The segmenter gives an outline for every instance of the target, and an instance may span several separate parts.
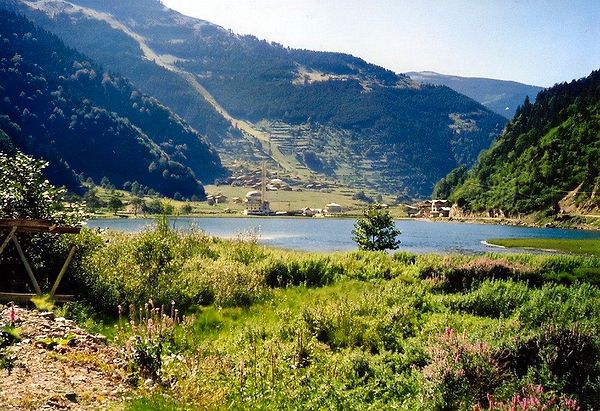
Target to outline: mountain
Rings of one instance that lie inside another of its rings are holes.
[[[1,0],[4,5],[25,14],[48,30],[58,35],[69,45],[89,55],[105,67],[128,77],[144,92],[157,97],[196,129],[207,134],[226,164],[244,161],[270,160],[270,167],[278,167],[279,173],[310,179],[328,179],[359,187],[368,187],[391,193],[403,193],[410,196],[428,196],[436,180],[460,164],[471,165],[481,150],[487,148],[506,124],[506,119],[490,111],[478,103],[446,87],[421,85],[407,77],[368,63],[361,59],[345,54],[292,49],[249,36],[240,36],[209,22],[184,16],[153,0],[71,0]]]
[[[406,73],[410,78],[423,84],[443,85],[448,87],[477,101],[493,111],[511,120],[516,112],[517,107],[521,105],[527,96],[533,101],[537,95],[544,88],[510,81],[485,78],[469,77],[463,77],[441,74],[429,71],[423,71],[421,72],[410,72]]]
[[[507,125],[506,130],[490,149],[482,153],[474,167],[467,174],[456,173],[443,181],[440,186],[454,180],[454,187],[449,189],[451,198],[466,209],[474,211],[499,210],[509,214],[544,211],[551,215],[564,207],[565,202],[585,210],[600,209],[600,71],[594,71],[588,77],[568,83],[559,84],[540,92],[534,105],[527,98],[522,106],[518,108],[514,119]]]
[[[7,151],[16,148],[50,161],[49,172],[55,182],[76,189],[75,173],[99,181],[105,176],[120,187],[126,181],[136,181],[167,195],[178,192],[184,196],[203,195],[203,188],[198,179],[209,181],[224,174],[218,155],[208,145],[201,136],[157,100],[142,93],[123,77],[107,72],[85,56],[65,46],[60,39],[14,13],[0,9],[0,146]]]

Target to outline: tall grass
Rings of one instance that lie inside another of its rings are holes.
[[[109,234],[99,239],[90,232],[81,234],[87,243],[95,244],[79,256],[71,286],[86,284],[77,290],[91,308],[116,315],[117,306],[144,305],[151,299],[157,307],[175,301],[187,320],[175,325],[166,342],[137,346],[148,355],[134,358],[148,359],[150,374],[159,376],[161,382],[148,397],[129,402],[128,409],[142,409],[155,399],[162,409],[474,409],[494,409],[489,399],[506,404],[527,387],[542,385],[544,397],[578,402],[584,409],[591,409],[600,392],[600,294],[596,272],[600,265],[597,257],[512,255],[446,256],[357,252],[325,254],[286,251],[264,248],[252,236],[229,241],[212,238],[199,231],[183,233],[161,227],[138,234]],[[134,329],[125,331],[125,341],[137,334]],[[142,377],[148,370],[136,368]]]

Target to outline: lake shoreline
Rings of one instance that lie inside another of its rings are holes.
[[[473,224],[483,224],[535,228],[552,228],[596,232],[600,232],[600,228],[590,224],[564,224],[538,223],[522,219],[516,219],[485,217],[475,217],[471,218],[467,217],[430,218],[394,217],[394,221],[410,221],[439,222]],[[294,215],[271,215],[267,216],[255,215],[248,215],[229,213],[199,213],[201,214],[177,215],[169,215],[170,218],[213,218],[217,219],[224,218],[255,219],[288,219],[311,220],[315,219],[338,220],[347,220],[360,218],[362,214],[340,214],[332,216],[322,217],[314,217]],[[88,220],[138,219],[144,219],[153,220],[161,215],[156,214],[135,216],[131,215],[118,214],[116,215],[100,215],[92,217]]]
[[[262,244],[267,246],[312,252],[324,252],[351,251],[357,248],[352,235],[355,220],[344,218],[319,218],[261,217],[245,218],[178,217],[170,219],[169,225],[178,231],[199,230],[211,236],[223,238],[234,238],[251,234]],[[423,254],[433,253],[440,254],[476,254],[490,252],[503,252],[503,250],[480,243],[495,238],[524,238],[538,237],[561,238],[592,238],[600,240],[600,233],[589,231],[530,227],[478,223],[473,221],[466,224],[460,224],[456,221],[436,221],[425,219],[396,219],[396,226],[401,232],[399,239],[401,243],[399,251],[405,251]],[[134,233],[147,230],[155,221],[149,218],[129,219],[104,219],[90,220],[86,223],[91,229],[112,230]]]

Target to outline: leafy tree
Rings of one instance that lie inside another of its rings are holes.
[[[165,215],[174,215],[175,211],[175,209],[174,205],[166,201],[161,203],[161,213]]]
[[[380,204],[374,204],[363,210],[363,217],[358,219],[353,230],[353,239],[358,245],[361,250],[379,251],[389,249],[397,249],[400,243],[396,237],[402,233],[396,227],[393,219],[388,210],[383,208]]]
[[[145,202],[144,201],[141,197],[134,197],[130,202],[131,207],[132,206],[135,217],[136,215],[137,217],[137,213],[144,209]]]
[[[192,213],[192,206],[189,204],[184,204],[180,209],[181,214],[186,215],[188,215]]]
[[[100,184],[103,188],[108,188],[111,184],[109,179],[107,179],[109,178],[105,176],[101,179]]]
[[[123,203],[121,199],[120,198],[116,196],[112,196],[109,200],[108,206],[110,210],[112,210],[116,216],[118,210],[119,210],[123,207]]]
[[[85,204],[88,209],[89,210],[93,212],[99,208],[104,206],[104,201],[103,203],[102,199],[97,196],[97,189],[95,188],[90,188],[83,197]]]
[[[435,199],[447,199],[450,195],[453,189],[464,182],[466,178],[468,171],[466,165],[460,165],[460,166],[451,171],[447,176],[438,181],[434,187],[432,197]]]
[[[43,173],[47,165],[45,161],[37,160],[17,151],[13,157],[0,152],[0,218],[45,219],[50,220],[59,225],[80,223],[84,216],[82,207],[74,203],[67,210],[62,203],[66,192],[65,188],[57,188],[50,184]],[[18,238],[20,245],[26,252],[28,260],[42,289],[53,282],[54,278],[60,269],[70,246],[66,246],[69,239],[62,240],[58,235],[49,233],[19,233]],[[32,292],[31,285],[26,276],[23,275],[23,265],[15,247],[9,245],[0,256],[0,287],[3,291]]]
[[[371,197],[365,194],[366,193],[362,190],[359,191],[353,195],[353,199],[369,203],[369,204],[374,203],[374,199]]]
[[[47,162],[30,157],[18,151],[15,156],[10,157],[3,153],[0,153],[0,202],[0,216],[4,218],[18,218],[49,219],[59,223],[79,223],[84,216],[77,207],[71,212],[67,213],[64,208],[62,200],[66,192],[65,188],[57,188],[50,184],[43,174],[44,169],[48,166]]]
[[[586,209],[594,208],[591,193],[596,192],[596,179],[600,174],[600,103],[598,97],[600,93],[600,69],[586,77],[569,83],[558,84],[541,92],[533,104],[527,98],[523,105],[517,109],[515,117],[507,126],[505,131],[491,147],[482,153],[474,167],[466,174],[456,170],[440,181],[436,187],[436,193],[451,192],[449,198],[462,207],[471,211],[501,210],[508,215],[523,213],[542,212],[548,215],[556,214],[560,209],[559,203],[568,192],[577,189],[579,194],[573,198],[574,204]]]
[[[157,199],[153,199],[145,203],[144,208],[143,206],[143,211],[150,214],[160,214],[161,212],[162,206],[161,201]]]

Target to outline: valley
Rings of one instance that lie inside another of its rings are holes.
[[[385,193],[413,197],[427,196],[435,182],[458,164],[472,164],[480,150],[486,147],[500,132],[506,121],[477,103],[450,90],[420,85],[401,74],[397,74],[349,55],[289,49],[248,36],[236,35],[208,22],[185,17],[148,0],[145,7],[113,1],[76,1],[69,3],[59,0],[37,1],[8,1],[11,7],[58,35],[68,44],[86,53],[103,65],[127,76],[144,91],[160,99],[197,130],[207,135],[228,168],[239,161],[252,165],[268,160],[271,167],[303,179],[322,178],[341,184],[376,189]],[[310,154],[305,155],[301,140],[313,139],[315,135],[326,136],[326,145],[314,144]],[[271,129],[268,123],[296,130],[295,134],[285,134]],[[98,41],[98,36],[115,39],[110,45]],[[461,124],[470,126],[457,128],[456,121],[459,117]]]

